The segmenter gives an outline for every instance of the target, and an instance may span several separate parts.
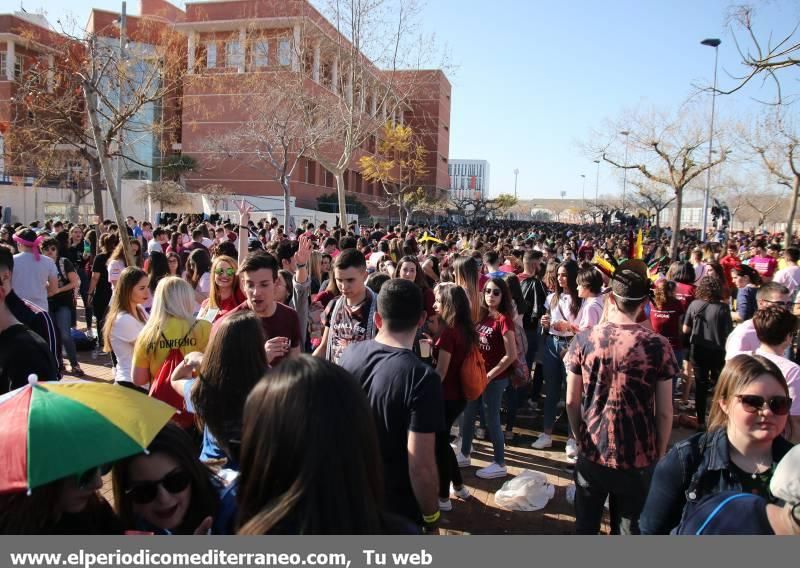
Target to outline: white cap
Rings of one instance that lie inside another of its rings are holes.
[[[776,468],[771,480],[770,487],[771,493],[776,497],[787,503],[792,505],[800,503],[800,446],[795,446],[785,455]]]

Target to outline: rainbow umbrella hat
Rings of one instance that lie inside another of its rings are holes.
[[[4,457],[0,463],[0,493],[30,490],[56,480],[81,473],[91,468],[143,452],[176,411],[173,407],[134,390],[107,383],[76,382],[37,382],[35,376],[31,376],[29,384],[0,397],[0,455]]]

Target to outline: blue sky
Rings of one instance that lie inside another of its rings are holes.
[[[653,105],[663,108],[677,108],[693,91],[693,85],[711,84],[715,53],[699,41],[710,36],[720,38],[720,87],[734,84],[729,74],[741,74],[740,59],[725,19],[734,2],[726,0],[617,0],[602,2],[587,0],[560,1],[526,0],[429,0],[423,14],[425,31],[434,32],[439,43],[447,45],[455,71],[450,78],[453,85],[451,123],[450,158],[487,159],[491,165],[490,193],[513,192],[515,168],[519,168],[519,195],[524,198],[558,197],[563,189],[569,198],[581,198],[582,174],[586,174],[586,197],[594,194],[596,166],[581,150],[576,142],[587,140],[593,128],[601,127],[606,118],[618,116],[624,109]],[[800,3],[795,0],[755,0],[758,31],[780,36],[800,20]],[[23,0],[28,11],[46,10],[51,21],[71,12],[82,23],[91,7],[118,10],[121,2],[114,0]],[[737,94],[718,98],[718,112],[724,116],[744,116],[761,111],[753,97],[769,98],[771,90],[759,83]],[[599,178],[600,194],[621,192],[620,176],[602,163]],[[19,0],[0,0],[0,14],[19,9]],[[139,2],[130,0],[128,10],[136,14]]]

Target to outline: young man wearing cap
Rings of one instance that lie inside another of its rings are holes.
[[[640,261],[628,261],[617,270],[611,284],[610,309],[607,321],[577,334],[564,360],[568,371],[566,401],[568,417],[578,445],[578,458],[575,471],[576,497],[576,533],[581,534],[598,534],[607,496],[619,513],[618,526],[612,527],[612,533],[639,534],[638,520],[646,498],[653,467],[666,451],[672,425],[672,379],[680,372],[669,340],[636,323],[650,294],[645,264]]]

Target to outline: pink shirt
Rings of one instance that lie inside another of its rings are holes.
[[[760,344],[754,326],[752,318],[736,326],[729,336],[726,342],[726,350],[725,359],[728,360],[739,354],[744,352],[751,353],[759,348]]]

